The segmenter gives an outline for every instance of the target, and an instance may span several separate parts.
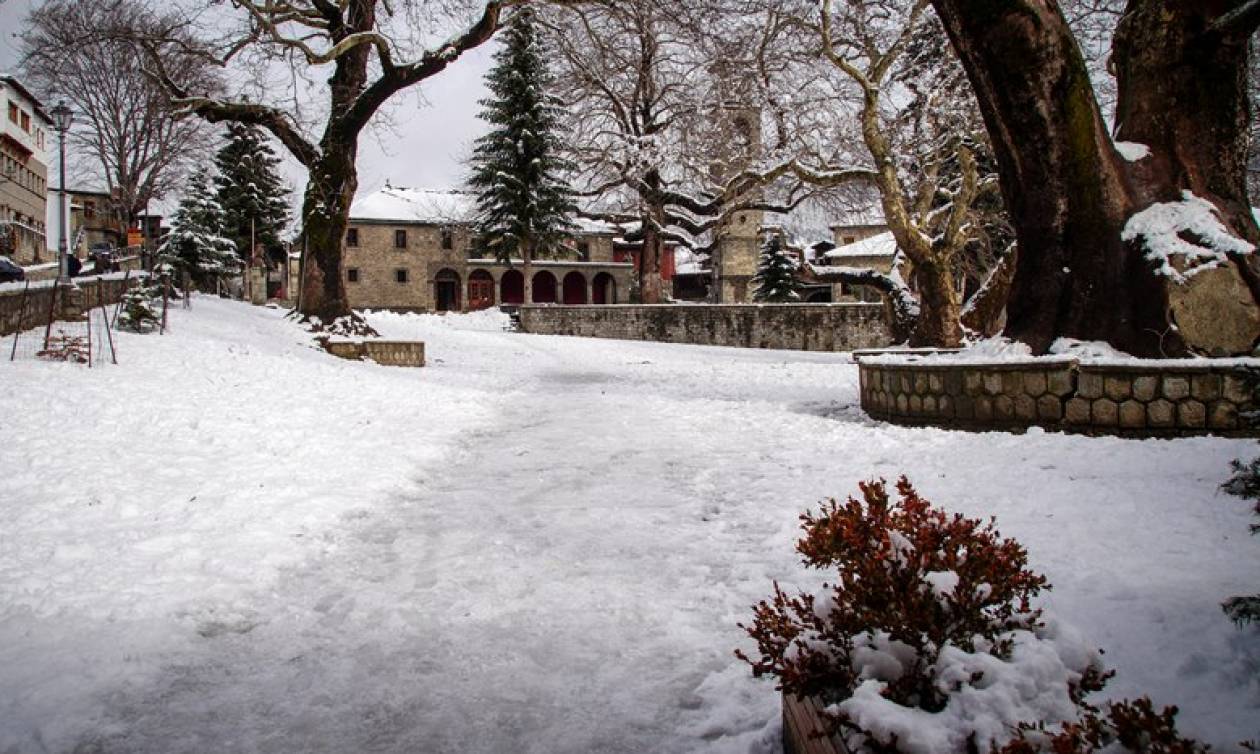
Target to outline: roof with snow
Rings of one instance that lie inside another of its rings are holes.
[[[830,261],[843,260],[847,258],[868,257],[891,257],[895,255],[897,250],[897,245],[892,233],[888,231],[875,236],[838,247],[826,253],[825,258]]]
[[[865,209],[843,213],[833,219],[829,227],[832,229],[844,227],[864,227],[885,226],[886,222],[882,208],[872,206]]]
[[[418,189],[387,186],[365,196],[356,197],[351,207],[350,214],[351,221],[371,221],[438,225],[467,223],[472,221],[475,211],[475,197],[472,193],[450,190]]]
[[[407,188],[387,185],[378,191],[356,198],[351,207],[350,216],[351,222],[382,222],[431,225],[448,225],[471,224],[476,218],[476,195],[471,192],[449,189]],[[581,233],[588,234],[603,234],[612,235],[620,231],[617,226],[601,221],[578,217],[572,219]]]

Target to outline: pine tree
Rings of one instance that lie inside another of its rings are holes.
[[[471,161],[470,187],[477,193],[477,228],[498,260],[507,262],[518,256],[524,260],[527,297],[531,287],[530,264],[535,257],[558,255],[575,229],[572,218],[576,211],[575,193],[563,176],[574,168],[560,154],[559,101],[548,92],[552,79],[547,65],[548,53],[535,25],[533,10],[529,6],[517,9],[508,24],[503,47],[495,54],[495,64],[486,79],[492,96],[480,102],[484,110],[478,116],[489,123],[492,130],[477,140]]]
[[[753,296],[754,301],[779,302],[788,302],[799,301],[799,283],[796,278],[796,263],[786,252],[783,246],[781,237],[776,234],[769,237],[762,248],[757,272],[752,279],[755,286]]]
[[[196,284],[203,285],[237,272],[240,266],[236,247],[231,240],[223,235],[223,211],[210,184],[210,179],[205,168],[199,168],[191,174],[183,197],[172,218],[172,229],[158,249],[159,261],[172,266],[180,273],[187,273]]]
[[[159,293],[159,288],[142,279],[136,286],[125,292],[121,300],[122,308],[117,318],[116,327],[137,332],[146,332],[153,329],[161,320],[160,312],[154,307],[153,300]]]
[[[223,234],[232,239],[241,259],[248,260],[252,255],[251,240],[269,253],[283,249],[281,235],[289,220],[288,190],[278,172],[280,160],[265,134],[256,126],[232,123],[228,125],[228,141],[215,156],[217,196],[224,215]]]

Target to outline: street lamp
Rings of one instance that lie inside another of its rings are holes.
[[[60,170],[59,207],[58,211],[60,232],[59,237],[59,250],[60,260],[58,285],[70,285],[67,230],[66,203],[65,135],[71,127],[73,116],[72,112],[63,100],[51,109],[50,113],[53,123],[53,128],[57,131],[59,138]]]

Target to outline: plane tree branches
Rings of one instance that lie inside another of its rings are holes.
[[[356,161],[360,135],[393,96],[440,73],[463,54],[489,40],[518,2],[459,0],[232,0],[206,8],[203,3],[184,3],[180,20],[158,33],[143,29],[129,30],[130,39],[143,50],[148,71],[183,114],[212,122],[238,122],[267,129],[309,173],[300,214],[305,251],[299,309],[303,315],[327,327],[341,319],[353,331],[366,327],[350,317],[342,272],[342,246],[358,181]],[[235,96],[219,96],[164,64],[171,49],[198,56],[207,65],[235,72],[246,83]],[[280,87],[271,78],[277,69],[288,75]]]
[[[64,99],[73,104],[76,118],[68,137],[75,148],[70,152],[90,156],[91,172],[97,174],[110,195],[112,214],[123,222],[133,222],[152,200],[165,197],[177,186],[193,155],[211,150],[211,136],[200,122],[174,118],[168,95],[145,74],[141,59],[128,41],[100,33],[103,29],[126,27],[146,32],[162,28],[172,19],[160,13],[155,19],[145,4],[131,0],[50,0],[33,8],[20,36],[23,52],[21,68],[25,80],[48,99]],[[219,87],[218,78],[195,58],[173,48],[163,55],[163,66],[202,91],[215,92]]]

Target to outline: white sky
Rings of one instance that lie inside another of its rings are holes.
[[[495,42],[491,42],[465,55],[433,79],[395,98],[387,109],[392,127],[370,129],[362,135],[359,154],[359,196],[375,190],[388,181],[401,186],[441,188],[458,186],[464,173],[460,158],[469,151],[472,141],[484,131],[483,123],[476,118],[478,100],[487,95],[482,78],[489,65]],[[0,71],[15,71],[19,58],[19,45],[15,37],[31,7],[40,0],[0,0]],[[295,162],[289,161],[287,175],[295,205],[299,203],[305,183],[305,173]],[[71,174],[67,181],[70,187],[91,182],[87,175],[81,181]]]

